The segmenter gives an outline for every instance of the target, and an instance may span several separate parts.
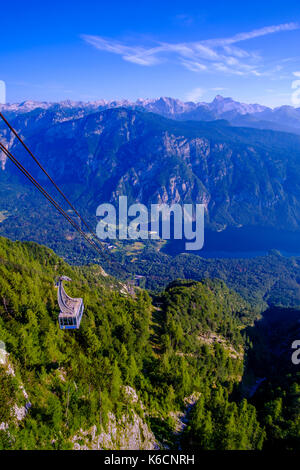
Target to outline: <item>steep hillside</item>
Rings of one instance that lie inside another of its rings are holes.
[[[37,108],[16,115],[12,122],[57,182],[92,226],[96,227],[96,207],[103,202],[116,202],[120,194],[127,194],[130,202],[139,201],[149,204],[155,202],[204,203],[206,207],[206,221],[205,248],[234,251],[277,249],[298,252],[300,213],[299,193],[300,183],[300,137],[290,134],[233,127],[224,121],[206,122],[179,122],[154,114],[126,108],[113,108],[94,113],[91,107],[86,116],[70,105],[61,108],[57,105],[46,109]],[[167,257],[148,246],[134,253],[127,249],[114,249],[109,262],[99,259],[65,223],[64,219],[21,177],[16,169],[2,157],[2,168],[0,172],[0,234],[13,239],[32,240],[50,247],[74,265],[100,261],[108,272],[123,278],[138,274],[144,276],[147,288],[153,289],[162,288],[169,282],[179,277],[200,280],[206,277],[222,278],[248,300],[257,302],[265,307],[265,303],[298,306],[300,297],[298,260],[263,258],[255,260],[233,260],[209,261],[189,256]],[[47,183],[34,163],[1,126],[0,133],[9,146],[41,182]],[[165,252],[174,255],[184,252],[184,245],[178,243],[175,249],[164,247]]]
[[[216,121],[212,123],[198,122],[180,122],[167,119],[157,115],[123,108],[106,110],[83,117],[57,123],[53,114],[48,115],[37,111],[19,116],[12,122],[25,138],[27,143],[55,179],[73,199],[93,217],[97,206],[103,202],[116,201],[120,194],[128,195],[129,202],[138,201],[148,204],[155,202],[186,202],[203,203],[206,207],[206,227],[220,231],[230,227],[253,226],[275,228],[282,231],[289,227],[289,231],[299,230],[300,222],[299,190],[300,178],[299,156],[300,150],[300,137],[291,134],[253,129],[232,127],[224,121]],[[45,183],[45,176],[39,172],[35,164],[2,127],[0,134],[14,152],[41,181]],[[11,184],[15,181],[24,181],[12,165],[2,155],[1,185],[9,184],[9,192],[17,192]],[[3,200],[1,210],[7,210]]]
[[[253,306],[263,311],[268,306],[287,306],[300,307],[300,257],[286,257],[275,251],[271,251],[265,256],[258,256],[251,258],[201,258],[201,251],[199,256],[186,253],[171,257],[151,247],[147,246],[136,250],[129,251],[126,260],[126,266],[129,272],[144,276],[144,283],[147,288],[153,290],[161,290],[169,283],[177,278],[201,281],[207,278],[213,278],[222,279],[228,286],[236,291]]]
[[[152,303],[148,293],[138,289],[132,298],[118,282],[106,275],[99,266],[71,268],[49,250],[32,243],[13,242],[0,238],[0,338],[5,344],[5,359],[0,366],[1,393],[0,408],[0,440],[2,448],[153,448],[166,445],[178,446],[178,417],[201,396],[208,401],[212,388],[223,397],[224,403],[229,403],[232,392],[240,381],[243,370],[244,340],[240,331],[255,318],[249,307],[242,299],[219,282],[193,283],[175,283]],[[56,276],[63,273],[73,278],[69,293],[84,298],[85,312],[79,331],[59,331],[57,319],[58,312],[54,282]],[[240,412],[237,400],[236,420],[241,420],[241,413],[251,416],[254,423],[251,429],[245,429],[245,448],[260,448],[264,435],[255,417],[255,409],[245,402]],[[224,407],[224,422],[219,431],[225,447],[231,448],[231,430],[226,428],[227,411]],[[25,410],[19,420],[15,417],[16,406]]]

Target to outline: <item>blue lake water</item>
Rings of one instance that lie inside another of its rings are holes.
[[[272,252],[270,251],[246,251],[240,252],[212,251],[204,251],[202,252],[198,251],[197,253],[200,257],[207,258],[237,258],[242,259],[259,257],[268,255]],[[300,252],[298,253],[293,253],[280,250],[277,250],[281,253],[280,254],[286,257],[300,257]]]
[[[203,249],[198,251],[186,251],[185,246],[186,240],[170,240],[161,251],[174,256],[180,253],[188,253],[196,255],[206,258],[251,258],[268,255],[271,250],[277,250],[284,256],[290,257],[293,256],[300,256],[300,232],[282,231],[277,231],[273,229],[252,227],[244,227],[238,228],[228,229],[222,232],[205,231],[205,240]]]

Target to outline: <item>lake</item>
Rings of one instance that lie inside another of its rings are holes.
[[[205,230],[205,239],[203,249],[198,251],[185,251],[185,244],[187,240],[169,240],[163,248],[161,252],[174,256],[182,252],[198,255],[205,258],[250,258],[267,255],[272,250],[278,250],[283,256],[300,256],[300,232],[284,231],[277,231],[271,228],[242,227],[240,228],[231,228],[221,232],[217,232],[210,230]]]

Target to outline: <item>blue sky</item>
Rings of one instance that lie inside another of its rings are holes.
[[[170,96],[187,101],[211,101],[217,93],[247,102],[257,102],[271,106],[293,103],[292,98],[300,72],[300,1],[212,1],[99,1],[83,0],[23,1],[1,3],[0,80],[5,80],[7,91],[7,102],[18,102],[26,100],[60,101],[65,99],[89,101],[100,99],[130,99]]]

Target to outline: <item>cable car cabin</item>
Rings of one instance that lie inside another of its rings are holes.
[[[65,276],[61,276],[58,280],[56,286],[58,289],[58,302],[60,309],[59,320],[59,324],[61,329],[79,329],[84,309],[83,298],[72,298],[67,295],[64,289],[63,285],[63,281],[71,281],[71,279]]]

